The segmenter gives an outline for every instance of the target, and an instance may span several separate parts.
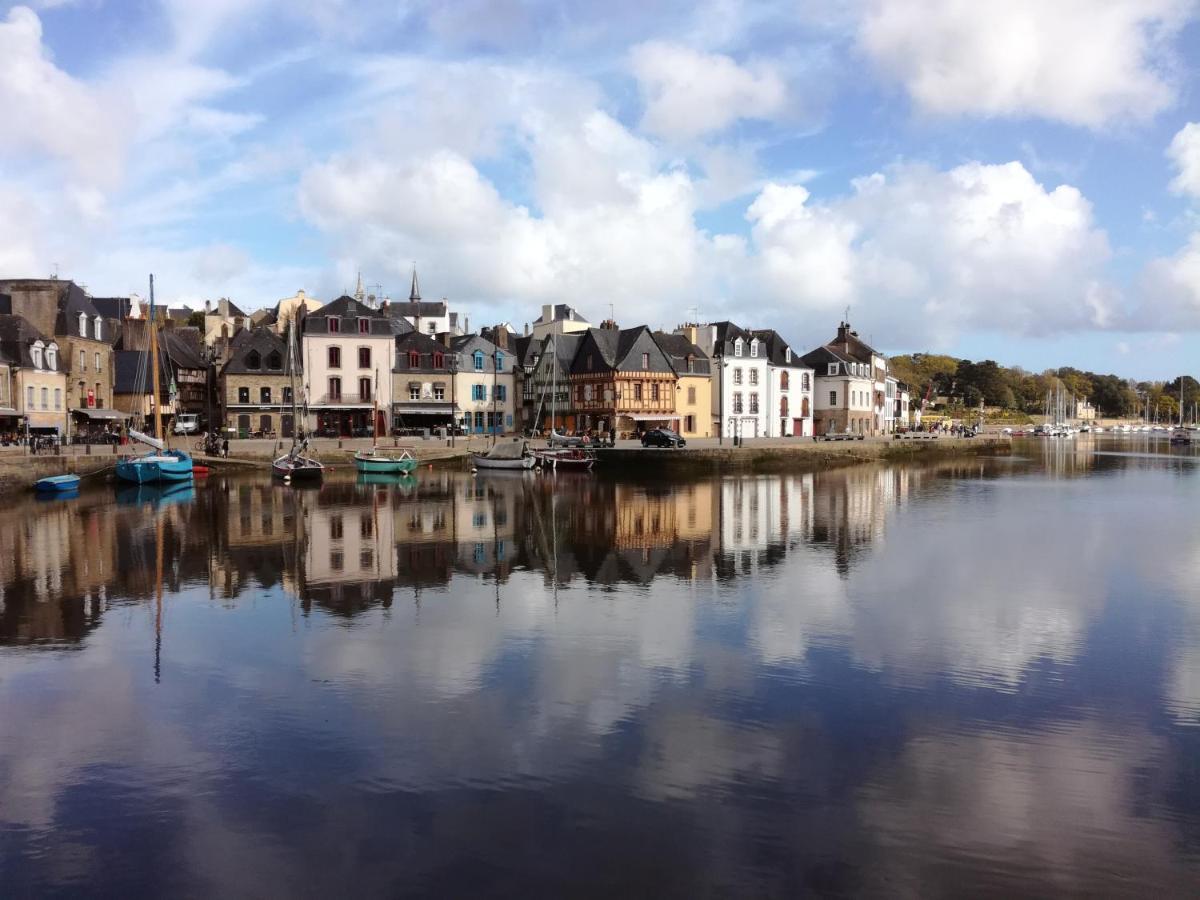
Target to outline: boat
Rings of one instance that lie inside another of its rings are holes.
[[[154,277],[150,275],[150,350],[148,356],[148,366],[151,375],[153,412],[152,425],[152,435],[146,435],[130,428],[129,437],[151,446],[152,450],[144,455],[125,458],[116,463],[115,473],[118,480],[134,484],[144,484],[192,481],[192,459],[186,452],[179,450],[168,450],[162,437],[161,416],[161,395],[159,381],[158,329],[155,316]],[[140,373],[140,388],[144,387],[145,373]]]
[[[547,450],[534,450],[533,455],[542,469],[589,471],[596,462],[596,453],[582,449],[567,449],[557,450],[549,449]]]
[[[372,448],[368,451],[364,450],[357,451],[353,457],[356,470],[361,473],[390,474],[400,474],[412,472],[416,467],[417,461],[408,449],[401,449],[397,452],[382,451],[377,447],[379,418],[378,411],[378,398],[376,393],[373,404]],[[376,379],[377,386],[379,374],[377,370]]]
[[[535,457],[529,451],[525,441],[513,441],[509,443],[499,443],[492,447],[486,454],[472,453],[473,464],[480,469],[504,469],[511,470],[532,469],[536,461]]]
[[[1192,442],[1192,437],[1189,431],[1183,428],[1178,428],[1171,434],[1170,443],[1173,446],[1190,446]]]
[[[77,491],[80,481],[80,476],[76,474],[64,474],[60,475],[49,476],[36,480],[35,489],[40,492],[50,493],[57,492]]]
[[[293,332],[293,323],[289,323],[285,333],[288,348],[287,355],[287,370],[290,380],[290,389],[293,431],[291,449],[272,461],[272,475],[289,483],[297,481],[316,481],[323,477],[325,467],[321,462],[309,453],[309,438],[304,433],[300,423],[306,421],[306,411],[300,409],[297,404],[295,345],[295,336]]]

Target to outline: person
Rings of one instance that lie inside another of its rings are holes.
[[[224,438],[222,445],[222,454],[224,458],[228,458],[229,454],[229,442],[228,438]]]

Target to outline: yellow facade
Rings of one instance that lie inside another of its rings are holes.
[[[680,433],[685,438],[704,438],[713,436],[712,395],[712,378],[707,375],[697,375],[681,374],[678,380],[676,394],[676,412],[680,418]]]
[[[17,408],[20,413],[28,417],[28,424],[31,429],[56,428],[60,434],[65,434],[67,418],[66,405],[66,373],[54,370],[20,368],[15,377]]]

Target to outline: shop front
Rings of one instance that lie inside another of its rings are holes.
[[[93,443],[114,441],[118,440],[123,426],[130,418],[129,414],[113,409],[90,407],[71,410],[71,438],[73,443]]]
[[[455,419],[453,404],[444,402],[393,402],[392,411],[393,433],[398,435],[451,426]]]
[[[340,407],[336,409],[321,409],[316,412],[317,436],[343,438],[372,436],[373,430],[372,422],[374,407],[370,405]],[[377,413],[377,426],[381,434],[387,433],[386,414],[380,409]]]

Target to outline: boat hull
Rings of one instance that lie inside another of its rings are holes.
[[[543,469],[548,469],[570,471],[589,471],[596,461],[595,456],[577,451],[552,452],[535,452],[535,457]]]
[[[305,457],[295,457],[288,455],[276,459],[272,465],[272,473],[274,477],[293,480],[317,480],[323,477],[325,467],[319,461]]]
[[[473,464],[480,469],[511,470],[525,470],[532,469],[535,463],[535,457],[527,456],[516,459],[495,459],[477,454],[472,454]]]
[[[56,476],[49,476],[38,480],[35,484],[35,488],[38,492],[47,493],[77,491],[80,480],[79,475],[60,475]]]
[[[191,456],[181,451],[175,450],[160,454],[148,454],[144,456],[121,460],[115,467],[115,474],[119,480],[134,484],[151,484],[167,482],[183,482],[192,480],[193,476]]]
[[[417,462],[413,457],[399,458],[355,454],[354,461],[357,472],[365,474],[406,474],[415,470]]]

